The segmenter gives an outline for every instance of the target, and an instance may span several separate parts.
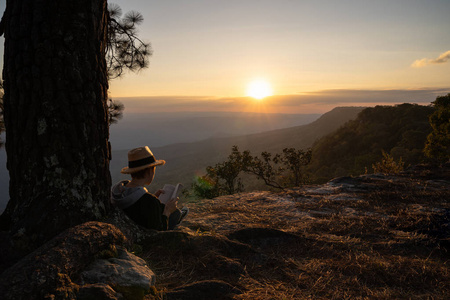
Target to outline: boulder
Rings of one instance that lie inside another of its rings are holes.
[[[120,246],[125,244],[126,240],[123,234],[113,225],[97,222],[88,222],[67,230],[37,249],[3,272],[0,276],[0,294],[3,299],[12,299],[16,300],[25,299],[75,299],[79,288],[78,284],[74,283],[71,279],[77,277],[96,257],[100,253],[113,250],[116,245]]]
[[[122,294],[127,299],[134,300],[143,299],[146,294],[150,293],[151,289],[155,284],[156,276],[147,266],[146,262],[142,259],[128,252],[122,248],[118,248],[117,257],[106,259],[99,259],[95,261],[81,274],[82,282],[90,284],[106,284],[110,286],[116,291]]]

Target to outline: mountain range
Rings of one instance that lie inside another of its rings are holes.
[[[153,191],[161,187],[166,183],[182,183],[185,187],[189,187],[196,175],[202,175],[206,167],[221,162],[227,158],[233,145],[237,145],[240,150],[249,150],[256,155],[264,151],[273,152],[281,152],[283,148],[292,147],[299,149],[305,149],[311,147],[316,140],[334,131],[350,120],[355,119],[363,107],[339,107],[323,115],[318,119],[310,124],[239,136],[216,138],[211,138],[191,143],[180,143],[159,147],[151,148],[156,158],[166,160],[166,164],[162,167],[157,168],[156,177],[151,187]],[[120,174],[120,169],[127,165],[127,150],[113,151],[110,167],[113,183],[130,177],[126,175]]]
[[[320,117],[320,114],[275,114],[253,113],[225,112],[183,112],[137,113],[129,113],[125,110],[123,117],[118,124],[113,124],[110,128],[110,139],[113,150],[127,150],[144,145],[148,145],[152,148],[178,143],[183,143],[194,142],[214,137],[226,137],[243,135],[263,132],[302,125],[308,124]]]
[[[379,106],[367,108],[359,114],[357,118],[349,122],[331,134],[319,139],[312,148],[312,159],[308,167],[314,178],[315,182],[325,182],[333,178],[352,175],[354,176],[373,171],[372,165],[381,160],[383,151],[391,156],[395,161],[404,163],[404,167],[411,165],[416,165],[426,160],[423,149],[428,135],[432,130],[428,117],[434,112],[434,107],[406,103],[401,105],[389,106]]]

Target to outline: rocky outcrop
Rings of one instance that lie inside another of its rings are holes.
[[[98,259],[91,264],[87,269],[82,272],[81,276],[81,280],[84,285],[88,284],[88,289],[91,289],[92,285],[96,285],[100,284],[104,286],[106,285],[112,287],[114,291],[123,295],[124,298],[133,300],[143,299],[145,295],[151,293],[151,288],[155,286],[156,276],[147,266],[146,262],[142,259],[130,253],[123,248],[118,248],[116,257],[105,259]],[[81,299],[89,299],[88,295],[93,295],[84,290]],[[106,287],[107,291],[104,296],[112,292]],[[98,291],[95,291],[95,294],[102,294]]]
[[[378,298],[382,299],[413,298],[418,294],[422,298],[447,299],[450,286],[448,255],[450,248],[450,169],[447,165],[442,167],[418,166],[411,168],[400,174],[368,174],[356,177],[343,177],[334,179],[326,184],[297,187],[280,192],[258,191],[225,196],[190,204],[190,214],[183,224],[197,239],[206,241],[208,237],[218,241],[196,249],[200,261],[196,261],[188,248],[181,246],[176,255],[183,258],[185,271],[164,279],[172,283],[168,295],[180,293],[185,283],[179,281],[188,276],[192,285],[196,282],[218,280],[228,283],[243,292],[237,299],[296,299],[319,298]],[[230,252],[219,242],[227,239],[227,243],[235,242],[248,247],[248,251]],[[162,250],[151,250],[152,260],[163,259]],[[174,260],[171,265],[181,265],[180,261]]]
[[[115,211],[104,223],[90,222],[69,229],[0,274],[0,299],[79,299],[84,300],[161,299],[160,295],[165,294],[164,299],[269,299],[370,297],[381,298],[408,298],[420,294],[427,298],[444,299],[449,287],[448,256],[450,249],[450,177],[448,166],[435,171],[419,166],[397,175],[372,174],[355,177],[340,177],[325,184],[299,187],[280,192],[261,191],[231,195],[189,204],[190,213],[177,230],[161,232],[146,230],[136,225],[120,211]],[[0,234],[0,246],[9,247],[7,241]],[[140,257],[130,253],[126,249],[135,249]],[[355,282],[361,285],[354,289]],[[402,289],[406,284],[410,290]]]
[[[115,252],[115,247],[124,245],[126,239],[120,231],[112,225],[98,222],[89,222],[69,229],[33,252],[5,271],[0,276],[0,294],[3,299],[75,299],[79,288],[76,279],[82,271],[100,255]]]

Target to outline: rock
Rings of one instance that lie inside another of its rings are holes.
[[[79,288],[77,284],[73,283],[72,279],[79,275],[95,258],[98,253],[109,250],[115,245],[123,245],[126,239],[122,233],[113,225],[97,222],[88,222],[67,230],[45,244],[3,272],[0,276],[0,294],[3,299],[12,299],[16,300],[25,299],[42,299],[46,298],[65,299],[76,299],[76,294]]]
[[[227,283],[223,281],[217,280],[206,280],[197,282],[177,288],[174,290],[167,293],[166,292],[167,300],[209,300],[213,299],[216,300],[220,300],[233,299],[233,296],[242,293],[240,290]]]
[[[103,259],[99,259],[93,262],[81,275],[83,282],[92,284],[99,283],[110,285],[114,290],[123,294],[126,299],[136,300],[139,299],[143,299],[146,294],[150,293],[151,288],[155,285],[156,278],[154,273],[148,268],[144,260],[128,252],[122,248],[118,248],[118,256],[115,258]]]
[[[328,182],[325,186],[337,189],[335,192],[343,193],[346,192],[352,192],[350,193],[357,192],[361,193],[364,192],[368,192],[375,189],[373,186],[365,184],[368,180],[370,181],[377,180],[381,180],[385,177],[380,174],[371,174],[366,176],[352,177],[348,176],[336,178]]]

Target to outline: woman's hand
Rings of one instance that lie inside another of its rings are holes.
[[[165,207],[163,212],[164,216],[165,214],[168,218],[172,212],[173,213],[177,208],[177,205],[179,198],[177,197],[172,199],[165,204]]]
[[[165,191],[161,189],[160,189],[156,191],[155,194],[155,195],[158,199],[160,195],[165,193]]]

